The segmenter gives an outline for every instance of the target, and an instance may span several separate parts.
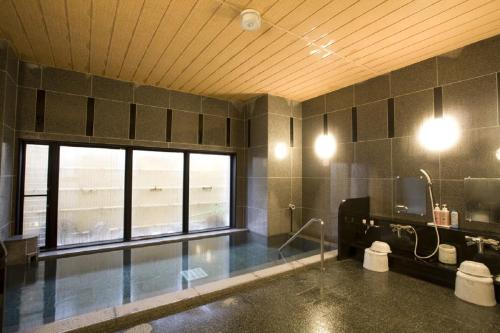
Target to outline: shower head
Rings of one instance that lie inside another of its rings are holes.
[[[420,169],[420,172],[426,177],[428,185],[432,185],[431,177],[430,176],[424,169]]]

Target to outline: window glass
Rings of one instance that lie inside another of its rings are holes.
[[[58,220],[58,245],[76,244],[119,239],[123,238],[124,202],[125,151],[120,149],[70,147],[62,146],[60,150]]]
[[[132,237],[136,237],[171,233],[182,232],[183,175],[183,153],[144,151],[137,150],[133,152],[133,176],[132,181],[133,185],[132,206]]]
[[[230,224],[230,197],[231,175],[231,167],[230,156],[224,155],[196,154],[190,154],[189,203],[189,230],[199,230],[223,227],[228,227]]]
[[[46,145],[42,145],[26,144],[24,188],[23,207],[23,235],[39,235],[38,242],[39,246],[45,246],[46,215],[47,199],[48,156],[49,147]]]

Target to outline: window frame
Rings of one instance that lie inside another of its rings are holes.
[[[23,216],[24,212],[23,201],[25,196],[24,189],[26,165],[26,145],[45,145],[49,146],[47,192],[46,229],[46,241],[44,247],[40,247],[40,251],[59,249],[76,248],[107,244],[127,242],[135,240],[151,239],[221,230],[235,228],[236,196],[236,153],[205,150],[185,149],[152,147],[133,145],[67,142],[44,140],[19,140],[17,194],[16,203],[17,203],[16,216],[15,235],[23,235]],[[61,146],[70,147],[118,149],[125,151],[124,206],[123,224],[124,228],[123,239],[119,239],[107,241],[92,242],[80,244],[57,246],[58,201],[59,193],[59,159]],[[136,237],[132,237],[132,200],[133,154],[134,150],[183,153],[184,162],[183,167],[183,190],[182,213],[182,232],[151,235]],[[230,156],[230,222],[228,227],[210,228],[199,230],[189,230],[189,162],[191,153],[196,154],[221,155]]]

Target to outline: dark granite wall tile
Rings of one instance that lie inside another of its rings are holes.
[[[292,101],[292,116],[296,118],[301,118],[303,117],[302,104],[302,103],[294,101]]]
[[[470,80],[464,81],[443,87],[443,111],[445,115],[451,115],[457,118],[460,124],[464,128],[474,128],[492,126],[497,125],[498,118],[497,103],[497,96],[496,75],[490,75]]]
[[[290,139],[290,118],[286,116],[281,116],[274,114],[267,115],[269,127],[268,125],[268,145],[273,146],[279,143],[282,143],[288,146]]]
[[[13,176],[15,172],[14,165],[15,136],[15,131],[14,129],[4,125],[2,130],[1,155],[0,161],[1,165],[1,176]]]
[[[324,178],[329,177],[329,161],[320,160],[315,153],[314,148],[302,148],[302,163],[303,177],[319,177]]]
[[[163,108],[141,105],[137,105],[136,128],[135,139],[140,140],[161,141],[165,141],[166,137],[166,126],[167,110]],[[174,120],[173,133],[175,133],[174,129],[176,124]],[[173,119],[177,116],[174,111]]]
[[[302,102],[302,115],[304,118],[309,117],[314,115],[323,114],[326,112],[325,97],[326,96],[322,95],[306,101]]]
[[[72,71],[49,67],[44,67],[42,75],[42,85],[43,89],[52,91],[70,93],[79,95],[90,96],[91,91],[91,79],[90,75]]]
[[[439,154],[435,152],[430,152],[420,145],[415,137],[402,137],[400,138],[396,138],[392,140],[393,177],[413,177],[422,175],[420,174],[419,169],[424,169],[429,172],[433,179],[439,179]]]
[[[268,151],[266,145],[261,147],[252,147],[247,150],[246,161],[246,169],[248,177],[267,177],[267,167]]]
[[[330,205],[330,183],[328,179],[318,178],[309,178],[304,180],[302,185],[303,193],[302,199],[303,203],[303,207],[315,210],[329,210]]]
[[[175,91],[171,91],[170,96],[170,100],[171,108],[184,111],[201,112],[201,96],[186,93]]]
[[[363,104],[383,99],[387,99],[390,95],[390,82],[389,75],[382,75],[363,82],[355,84],[354,89],[355,101],[355,105]]]
[[[15,52],[9,44],[4,39],[0,45],[0,70],[5,70],[10,77],[13,81],[17,82],[18,78],[18,71],[19,61],[17,56]]]
[[[339,110],[328,114],[328,132],[333,135],[336,139],[338,143],[347,142],[352,142],[352,112],[351,107],[347,109]]]
[[[17,101],[17,86],[15,82],[7,75],[6,77],[5,84],[4,106],[3,115],[3,122],[12,128],[15,128],[16,109]]]
[[[467,79],[495,72],[500,71],[500,41],[500,35],[463,47],[438,57],[438,76],[440,85]]]
[[[462,179],[467,177],[478,178],[500,178],[500,166],[495,154],[500,145],[500,127],[494,127],[464,131],[459,143],[454,147],[448,151],[441,153],[441,179]]]
[[[230,138],[231,147],[236,147],[241,148],[245,146],[245,124],[243,120],[241,120],[231,119],[231,123]]]
[[[5,72],[1,71],[0,72],[0,120],[3,121],[3,111],[5,99],[5,92],[6,76]]]
[[[431,58],[420,62],[400,69],[395,71],[391,72],[391,92],[392,96],[396,96],[435,87],[437,84],[437,63],[436,58]]]
[[[150,86],[136,86],[134,90],[134,102],[140,104],[155,106],[168,108],[170,105],[170,91],[162,88]]]
[[[368,104],[357,107],[357,137],[358,141],[378,139],[387,138],[388,134],[388,107],[387,100],[383,100]]]
[[[267,114],[268,110],[268,95],[262,95],[250,101],[245,104],[245,115],[246,119],[248,119],[262,115]]]
[[[177,110],[173,110],[172,123],[172,142],[186,143],[190,143],[194,144],[198,143],[198,114],[191,112],[185,112]]]
[[[270,95],[268,95],[268,113],[273,113],[282,115],[287,116],[291,116],[292,109],[291,108],[292,106],[290,101],[284,98],[276,96]]]
[[[122,101],[129,102],[133,102],[133,84],[130,82],[116,80],[102,77],[98,76],[93,76],[92,87],[92,95],[93,97],[109,99]]]
[[[391,178],[391,139],[384,139],[382,140],[368,141],[356,143],[355,152],[355,163],[353,169],[353,178]]]
[[[203,144],[211,145],[224,146],[226,142],[226,118],[220,117],[218,116],[204,115],[203,126]]]
[[[45,103],[45,118],[44,122],[45,126],[45,132],[78,135],[85,135],[86,129],[86,118],[87,98],[82,96],[70,95],[53,92],[46,92]]]
[[[268,197],[267,193],[268,189],[268,182],[266,178],[253,178],[248,180],[247,185],[247,198],[249,207],[258,208],[266,210],[268,205]]]
[[[216,115],[224,117],[228,117],[229,107],[229,103],[226,101],[208,97],[202,97],[202,113],[207,114]]]
[[[292,194],[291,191],[291,182],[289,178],[268,178],[268,205],[269,209],[288,209]]]
[[[20,87],[18,87],[18,99],[16,116],[16,129],[24,131],[35,131],[36,111],[36,101],[37,93],[36,89]]]
[[[333,179],[342,179],[349,178],[352,176],[354,164],[354,151],[355,143],[339,143],[337,146],[337,150],[330,163],[329,176]]]
[[[228,109],[229,107],[229,117],[232,119],[239,119],[243,120],[244,119],[244,115],[243,104],[235,102],[228,102],[229,104]]]
[[[266,145],[268,144],[268,115],[261,115],[251,119],[250,133],[251,141],[251,147]]]
[[[319,135],[323,134],[323,116],[319,115],[319,116],[312,117],[303,119],[302,124],[302,136],[303,148],[309,148],[313,147],[316,139]]]
[[[424,120],[434,116],[434,104],[433,90],[431,89],[397,97],[394,99],[395,103],[395,136],[397,137],[415,135]]]
[[[20,86],[36,88],[41,88],[41,74],[42,70],[40,66],[36,64],[28,63],[24,62],[20,62],[19,69],[19,74],[18,83]]]
[[[291,177],[301,177],[303,176],[302,161],[302,153],[303,149],[298,147],[294,147],[292,148],[291,149]]]
[[[342,109],[351,108],[354,104],[354,86],[350,86],[331,92],[326,95],[326,111],[329,112]]]
[[[7,54],[8,42],[4,39],[0,39],[0,70],[4,70],[5,72],[7,60]]]
[[[129,138],[129,128],[130,124],[129,109],[129,103],[119,102],[100,99],[95,99],[94,118],[94,131],[93,129],[94,136],[100,137],[121,138]]]

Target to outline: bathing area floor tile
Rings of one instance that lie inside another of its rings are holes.
[[[453,290],[393,272],[377,273],[364,270],[361,263],[351,260],[340,261],[330,260],[326,263],[326,272],[321,275],[317,265],[255,283],[235,292],[203,305],[125,330],[126,333],[139,332],[495,332],[500,326],[500,306],[488,308],[469,304],[458,299],[454,295]]]

